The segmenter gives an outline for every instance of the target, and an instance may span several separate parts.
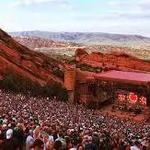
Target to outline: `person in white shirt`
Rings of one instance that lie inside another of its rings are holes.
[[[26,141],[26,150],[30,150],[31,145],[34,143],[34,139],[32,135],[32,131],[30,129],[29,133],[31,133],[27,136]]]
[[[140,142],[139,141],[135,141],[134,145],[129,148],[132,150],[142,150],[142,147]]]

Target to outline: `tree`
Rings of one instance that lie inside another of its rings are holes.
[[[63,101],[67,101],[68,99],[68,95],[67,90],[58,83],[54,82],[54,83],[49,84],[43,87],[44,89],[43,88],[44,95],[45,95],[52,98],[55,97],[59,100]]]
[[[27,94],[29,93],[34,96],[41,96],[53,98],[55,97],[59,100],[63,101],[67,101],[68,99],[68,94],[66,89],[60,84],[56,82],[51,82],[43,87],[41,86],[37,83],[33,82],[30,80],[25,79],[22,77],[12,74],[7,74],[5,78],[5,79],[0,81],[0,87],[6,89],[6,90],[10,90],[14,92]]]
[[[5,77],[6,78],[0,81],[0,86],[3,88],[12,90],[16,90],[18,88],[14,80],[14,77],[11,75],[9,74]]]

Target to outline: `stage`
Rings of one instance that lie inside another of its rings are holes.
[[[117,111],[122,113],[129,114],[128,116],[134,116],[144,114],[145,114],[145,111],[150,110],[150,74],[148,73],[134,72],[129,72],[112,70],[105,72],[99,73],[95,75],[84,83],[80,84],[78,84],[77,91],[79,91],[77,95],[78,97],[79,103],[84,104],[82,105],[91,106],[88,108],[100,109],[104,109],[102,108],[106,105],[112,105],[112,111]],[[142,116],[141,118],[143,118],[143,115]]]
[[[115,116],[123,120],[131,120],[137,122],[143,122],[148,120],[150,119],[149,115],[150,117],[150,111],[149,107],[145,107],[145,109],[142,113],[138,114],[136,114],[133,112],[128,112],[114,109],[113,107],[113,103],[112,105],[106,106],[105,106],[99,110],[96,111],[100,111],[103,115]]]

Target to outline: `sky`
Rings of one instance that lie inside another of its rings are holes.
[[[60,32],[102,32],[124,34],[137,34],[150,37],[150,0],[0,0],[0,28],[8,32],[17,31],[26,31],[35,30]]]

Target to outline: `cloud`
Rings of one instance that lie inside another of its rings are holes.
[[[148,0],[142,0],[138,2],[138,6],[139,6],[141,10],[146,12],[150,10],[150,1]]]
[[[25,6],[36,5],[34,4],[38,5],[36,4],[50,3],[55,3],[65,5],[69,4],[69,1],[67,0],[16,0],[12,3],[11,4],[12,7],[23,6]]]
[[[0,21],[0,25],[10,31],[19,30],[36,30],[63,31],[88,31],[90,32],[94,31],[119,33],[136,34],[141,34],[150,36],[149,26],[150,22],[150,0],[139,0],[141,1],[135,0],[100,0],[11,0],[11,2],[5,1],[0,6],[0,15],[1,19]],[[7,9],[9,3],[11,3],[12,9]]]
[[[105,2],[105,8],[107,8],[107,10],[103,16],[104,19],[110,19],[125,20],[129,22],[131,21],[132,22],[140,20],[142,21],[144,20],[148,22],[149,22],[150,16],[150,0],[139,0],[141,1],[133,0],[120,1],[118,0],[112,0]]]
[[[106,2],[108,6],[109,6],[113,9],[121,9],[119,10],[123,9],[123,11],[131,11],[129,10],[135,11],[133,10],[138,11],[146,11],[150,9],[150,0],[142,0],[136,1],[138,0],[133,0],[119,1],[112,0],[107,2]]]

